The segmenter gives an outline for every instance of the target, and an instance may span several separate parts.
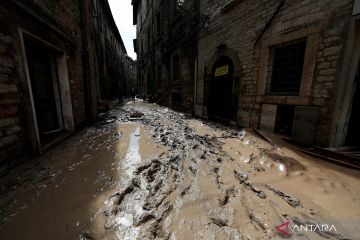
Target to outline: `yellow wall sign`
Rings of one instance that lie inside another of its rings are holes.
[[[227,65],[220,67],[216,68],[215,73],[215,77],[217,77],[225,75],[229,73],[229,65]]]

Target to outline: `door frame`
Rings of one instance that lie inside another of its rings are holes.
[[[57,118],[63,118],[62,125],[62,130],[65,130],[66,133],[73,133],[75,129],[73,112],[72,107],[72,101],[70,88],[69,75],[67,63],[67,57],[64,51],[47,41],[21,28],[18,28],[19,37],[20,41],[23,64],[26,79],[26,83],[29,95],[32,114],[32,123],[30,123],[35,130],[35,138],[37,151],[41,154],[46,147],[51,143],[42,144],[40,140],[39,126],[38,125],[32,88],[31,85],[31,81],[26,52],[25,42],[25,38],[30,38],[36,41],[41,45],[50,49],[54,50],[54,56],[55,64],[54,69],[56,73],[57,80],[59,92],[58,93],[58,99],[57,108],[60,107],[61,109],[62,115]],[[60,109],[57,109],[58,112]]]
[[[238,109],[240,105],[239,100],[240,102],[240,87],[241,65],[240,60],[238,56],[237,52],[225,47],[223,48],[218,48],[218,50],[212,57],[204,70],[205,71],[203,97],[203,116],[206,118],[212,117],[209,114],[210,94],[210,90],[211,92],[210,86],[212,79],[212,72],[214,67],[220,58],[227,57],[232,61],[233,67],[232,77],[233,79],[233,89],[232,89],[234,105],[233,107],[234,115],[231,119],[228,119],[230,124],[236,124],[238,116]]]

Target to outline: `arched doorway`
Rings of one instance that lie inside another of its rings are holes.
[[[234,110],[236,113],[236,109],[234,109],[234,79],[233,75],[234,71],[234,65],[231,59],[226,56],[222,56],[217,60],[212,69],[209,90],[209,99],[208,103],[209,117],[215,120],[224,121],[233,121],[235,117]]]

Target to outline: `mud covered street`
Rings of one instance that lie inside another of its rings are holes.
[[[360,217],[360,172],[356,171],[299,153],[276,136],[271,135],[272,145],[248,129],[237,129],[195,119],[183,114],[152,104],[137,102],[114,108],[102,117],[101,121],[93,127],[85,129],[37,159],[14,170],[1,180],[0,199],[0,239],[168,239],[172,240],[205,239],[316,239],[359,239]],[[335,227],[311,231],[291,231],[291,236],[277,231],[275,227],[287,222],[299,225],[326,225]],[[129,116],[135,112],[145,113],[143,119],[130,121]]]

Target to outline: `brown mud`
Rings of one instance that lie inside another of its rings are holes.
[[[337,231],[294,232],[290,239],[359,239],[360,217],[360,172],[310,157],[298,152],[276,136],[270,136],[276,144],[271,145],[260,138],[250,130],[237,130],[212,123],[193,119],[188,116],[156,105],[138,102],[113,110],[105,116],[103,123],[83,131],[28,166],[24,166],[2,180],[0,200],[0,239],[185,239],[282,239],[274,227],[289,220],[297,224],[333,224]],[[131,122],[126,118],[135,112],[145,113],[144,119]]]

